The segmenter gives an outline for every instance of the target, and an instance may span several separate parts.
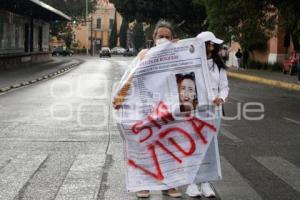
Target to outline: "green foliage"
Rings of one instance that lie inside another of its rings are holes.
[[[300,5],[300,1],[292,0],[269,0],[278,10],[281,19],[280,24],[281,25],[286,29],[286,32],[291,34],[293,43],[295,50],[300,51],[299,36],[300,38],[300,11],[299,13]]]
[[[56,36],[58,39],[62,39],[64,40],[67,47],[70,48],[73,40],[73,34],[74,34],[71,26],[66,23],[68,22],[51,22],[50,24],[51,30],[50,28],[50,33],[52,36]]]
[[[85,19],[86,11],[86,1],[84,0],[44,0],[42,1],[50,5],[66,14],[72,18],[72,20],[81,21]],[[88,9],[89,13],[91,13],[95,11],[97,1],[95,0],[88,0]]]
[[[248,66],[249,69],[267,70],[270,71],[282,71],[283,67],[283,64],[281,62],[269,63],[265,63],[253,60],[250,60]]]
[[[124,48],[127,48],[127,38],[128,22],[124,19],[123,19],[120,29],[119,36],[120,42],[120,46]]]
[[[117,28],[116,20],[115,20],[114,21],[113,26],[110,34],[109,43],[109,47],[112,48],[116,46],[117,44],[118,37]],[[116,11],[115,13],[115,19],[116,19]]]
[[[145,33],[146,41],[151,40],[153,40],[153,33],[155,28],[155,24],[148,24],[150,25],[146,28]]]
[[[74,21],[78,24],[86,19],[85,18],[85,9],[86,3],[85,5],[86,0],[44,0],[42,1],[46,3],[61,11],[66,14],[72,18],[72,21]],[[68,48],[70,48],[72,41],[72,37],[73,33],[72,29],[67,21],[56,21],[50,23],[50,33],[52,36],[56,36],[58,38],[64,39],[65,42]],[[96,0],[88,0],[88,9],[89,13],[94,12],[96,8]]]
[[[284,39],[284,46],[287,50],[290,46],[290,42],[291,38],[290,37],[290,33],[289,32],[285,34]]]
[[[145,37],[143,28],[143,24],[142,23],[138,23],[136,24],[135,25],[133,31],[133,41],[135,49],[138,50],[141,48],[143,48],[145,45]]]
[[[67,47],[70,48],[73,40],[73,34],[72,30],[70,30],[62,34],[62,38],[63,38]]]
[[[274,9],[268,2],[259,0],[250,1],[238,0],[204,0],[207,10],[209,25],[209,29],[216,33],[216,35],[228,41],[233,38],[233,39],[241,44],[242,48],[247,49],[250,51],[257,50],[265,50],[267,46],[267,42],[268,38],[272,36],[275,24],[276,24],[276,15],[270,15],[270,13],[274,12]]]
[[[270,64],[271,70],[272,71],[282,71],[283,67],[283,66],[282,62],[276,62],[272,64]]]
[[[118,11],[127,21],[132,22],[135,20],[139,22],[144,22],[154,24],[161,19],[165,19],[171,21],[175,24],[188,35],[193,36],[200,32],[204,29],[204,23],[206,16],[205,8],[201,1],[191,0],[154,0],[111,0],[111,2],[115,4],[115,6]]]
[[[171,21],[175,26],[175,33],[177,37],[182,38],[194,36],[200,32],[207,29],[211,30],[219,37],[227,41],[233,39],[241,44],[242,48],[250,51],[257,50],[261,51],[266,50],[268,39],[275,34],[274,28],[278,23],[286,28],[286,32],[291,34],[291,38],[295,49],[300,51],[299,37],[300,35],[300,1],[290,0],[253,0],[251,1],[239,0],[156,0],[111,0],[120,14],[129,22],[136,20],[139,22],[145,22],[154,25],[160,19],[165,19]],[[151,36],[151,30],[154,30],[152,25],[145,33],[148,40]],[[280,17],[278,22],[277,13]]]

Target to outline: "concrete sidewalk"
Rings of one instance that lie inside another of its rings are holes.
[[[241,69],[237,70],[236,68],[229,68],[228,71],[228,76],[230,77],[248,81],[267,85],[284,89],[292,90],[296,91],[300,91],[300,85],[298,82],[298,77],[297,75],[291,76],[287,74],[283,74],[282,72],[276,72],[264,70],[246,69]]]
[[[80,65],[82,62],[81,60],[73,57],[64,58],[60,57],[58,58],[52,58],[52,60],[48,62],[45,62],[23,67],[21,66],[10,70],[6,70],[0,71],[0,94],[11,90],[33,84],[43,80],[57,76],[61,74],[70,70],[76,66]]]

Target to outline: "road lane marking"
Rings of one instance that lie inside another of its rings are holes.
[[[265,167],[289,185],[294,189],[299,192],[300,192],[300,169],[296,166],[288,161],[280,157],[254,157],[255,161],[256,160]]]
[[[104,166],[105,162],[105,155],[93,154],[83,155],[85,154],[81,154],[77,156],[77,157],[67,175],[62,185],[59,190],[55,200],[74,199],[87,199],[91,200],[93,199],[97,199],[98,192],[99,190]]]
[[[223,173],[223,179],[222,181],[218,181],[214,183],[213,184],[214,187],[222,200],[231,200],[235,199],[252,200],[260,200],[262,199],[259,195],[247,182],[235,168],[227,161],[225,157],[221,156],[221,164]]]
[[[231,96],[229,98],[234,100],[238,102],[242,102],[241,103],[245,102],[245,101],[235,97]]]
[[[223,135],[225,136],[234,142],[239,143],[239,142],[243,142],[243,140],[242,140],[236,136],[226,129],[222,127],[220,132],[222,136]]]
[[[0,199],[10,200],[14,198],[22,188],[43,162],[47,157],[47,155],[36,155],[20,154],[9,162],[5,167],[0,170]]]
[[[222,122],[221,126],[224,127],[222,126],[227,127],[231,127],[233,126]]]
[[[290,118],[285,117],[282,119],[284,119],[290,122],[294,123],[298,125],[300,125],[300,122]]]

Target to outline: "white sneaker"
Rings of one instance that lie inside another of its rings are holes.
[[[188,186],[186,192],[186,194],[190,197],[194,197],[201,196],[201,192],[199,190],[197,185],[195,184],[191,184],[189,185]]]
[[[205,182],[207,183],[201,183],[201,188],[200,192],[203,193],[201,194],[208,198],[209,197],[214,197],[216,196],[214,191],[210,184],[211,183]]]
[[[144,190],[136,192],[136,196],[139,198],[149,198],[150,196],[150,191],[148,190]]]

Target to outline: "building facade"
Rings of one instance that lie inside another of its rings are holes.
[[[18,65],[49,60],[51,54],[49,50],[49,31],[50,27],[49,22],[56,20],[70,20],[70,18],[61,12],[46,4],[38,0],[25,0],[21,1],[15,0],[3,0],[0,2],[5,2],[1,5],[0,12],[0,69],[4,69]]]
[[[73,28],[74,32],[74,43],[76,43],[79,48],[86,48],[91,49],[92,45],[94,52],[98,52],[102,46],[109,46],[109,40],[115,19],[117,24],[117,32],[119,32],[122,21],[122,18],[120,14],[116,12],[115,6],[107,0],[99,0],[96,7],[96,11],[94,13],[90,14],[89,18],[88,23],[79,24],[79,25]]]
[[[278,63],[283,63],[290,55],[294,51],[293,41],[292,43],[291,37],[287,37],[290,39],[289,44],[287,49],[285,46],[285,38],[287,33],[284,28],[280,26],[281,22],[282,19],[278,16],[278,25],[276,25],[274,31],[273,30],[273,35],[267,42],[267,49],[264,51],[254,51],[249,55],[251,60],[257,61],[263,63],[267,63],[271,64]],[[229,61],[229,66],[237,66],[237,62],[233,59],[235,59],[234,55],[236,51],[240,48],[241,48],[240,45],[236,42],[231,42],[231,46],[230,51],[232,54],[231,58],[232,58],[230,63]]]

